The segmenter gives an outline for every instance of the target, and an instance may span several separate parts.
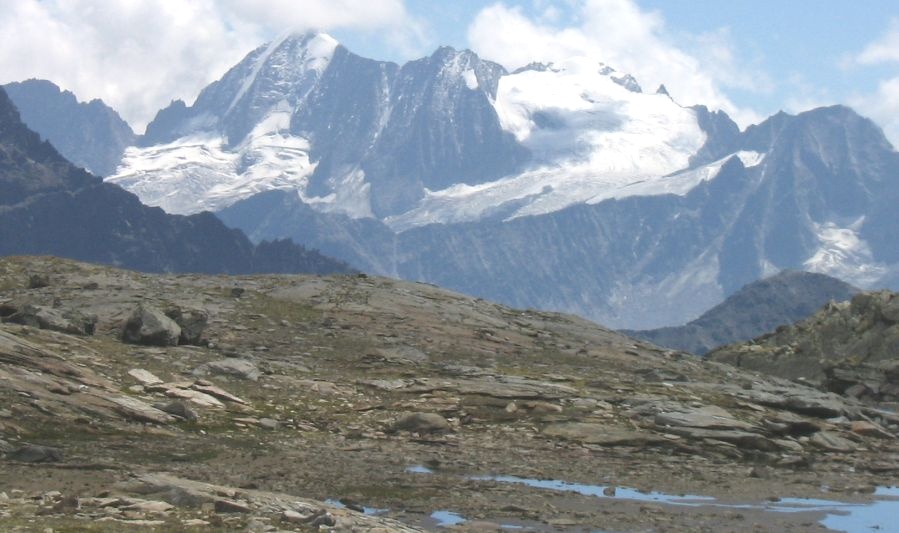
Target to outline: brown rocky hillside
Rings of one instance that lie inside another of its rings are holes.
[[[0,530],[40,531],[273,531],[277,530],[406,531],[436,529],[444,510],[468,520],[456,528],[487,531],[510,525],[530,531],[819,531],[822,512],[771,513],[769,499],[808,496],[853,500],[866,499],[875,486],[897,484],[899,419],[852,399],[647,345],[572,316],[513,309],[420,284],[368,277],[150,275],[51,258],[0,258],[0,448]],[[670,505],[626,489],[712,496],[723,502],[750,504],[737,508],[694,502],[693,506]],[[552,479],[604,487],[596,495],[528,486],[520,479]]]

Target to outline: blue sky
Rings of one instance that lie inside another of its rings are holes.
[[[50,79],[85,100],[99,97],[114,107],[139,130],[173,97],[192,102],[201,88],[218,78],[249,51],[285,31],[326,30],[359,55],[401,62],[428,54],[441,44],[470,49],[512,68],[533,60],[549,61],[572,55],[587,55],[635,76],[648,91],[664,82],[675,99],[686,105],[700,103],[726,110],[744,127],[782,109],[793,112],[831,103],[848,104],[885,127],[894,144],[899,144],[899,2],[892,0],[528,0],[480,1],[464,0],[131,0],[17,0],[0,10],[0,83],[33,77]]]

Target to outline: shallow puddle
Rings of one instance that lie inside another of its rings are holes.
[[[673,495],[657,492],[643,492],[629,488],[617,487],[614,494],[606,493],[608,486],[579,484],[556,480],[543,480],[506,476],[474,476],[467,479],[478,481],[493,481],[503,483],[520,484],[539,489],[577,493],[583,495],[609,499],[626,499],[642,501],[649,501],[680,506],[711,506],[732,509],[754,509],[775,512],[824,512],[828,515],[821,522],[824,526],[834,530],[850,532],[874,530],[889,531],[899,514],[899,488],[879,488],[875,493],[879,500],[867,503],[851,503],[820,499],[787,498],[774,502],[739,504],[722,503],[713,497],[692,495]]]
[[[622,499],[653,502],[676,506],[710,506],[731,509],[748,509],[772,512],[822,512],[828,514],[820,523],[831,530],[851,532],[862,531],[891,531],[899,514],[899,488],[878,488],[874,495],[875,502],[855,503],[821,499],[787,498],[776,501],[757,503],[724,503],[711,496],[687,495],[673,495],[655,491],[645,492],[631,488],[573,483],[560,480],[546,480],[508,476],[468,476],[468,480],[524,485],[535,489],[574,493],[604,499]],[[413,466],[406,469],[408,473],[433,474],[433,470],[420,466]],[[462,517],[452,512],[446,515],[465,521]],[[454,525],[462,522],[445,524]]]
[[[899,527],[896,523],[899,518],[899,487],[880,488],[875,492],[875,496],[888,499],[881,499],[869,504],[856,506],[846,514],[836,513],[829,514],[821,523],[828,528],[840,531],[852,532],[861,531],[892,531]]]
[[[464,523],[466,519],[460,515],[449,511],[435,511],[429,517],[436,522],[437,527],[448,527]]]

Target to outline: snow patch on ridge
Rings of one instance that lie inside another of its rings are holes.
[[[337,179],[328,180],[332,183],[334,192],[324,197],[314,197],[306,196],[303,190],[297,190],[300,199],[319,211],[329,213],[338,213],[347,215],[353,218],[375,218],[371,209],[370,194],[370,185],[365,179],[365,174],[363,170],[358,168],[352,168]]]
[[[820,244],[819,248],[804,264],[806,270],[829,275],[859,286],[871,286],[888,272],[888,266],[875,261],[869,245],[859,237],[859,231],[865,220],[864,215],[847,227],[842,227],[835,223],[815,224],[815,230]]]
[[[470,90],[477,90],[479,87],[479,83],[476,74],[473,69],[468,69],[463,72],[463,77],[467,87]]]
[[[284,36],[271,42],[256,60],[249,75],[242,81],[241,86],[233,98],[225,114],[230,113],[239,101],[248,91],[256,80],[260,72],[274,51],[289,37],[286,33]]]
[[[216,136],[196,136],[183,138],[171,143],[145,148],[129,147],[116,174],[106,179],[138,195],[144,204],[160,207],[171,214],[191,214],[203,211],[217,211],[256,194],[271,190],[294,190],[302,201],[321,211],[342,213],[355,218],[372,217],[370,202],[370,188],[361,169],[349,169],[341,176],[332,180],[336,192],[324,197],[307,196],[305,192],[309,179],[318,164],[310,160],[310,144],[308,139],[288,134],[291,111],[286,101],[281,103],[254,128],[241,145],[232,150],[227,148],[226,140]]]

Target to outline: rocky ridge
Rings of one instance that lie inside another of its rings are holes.
[[[635,341],[575,317],[513,309],[420,284],[370,277],[148,275],[50,258],[4,258],[0,264],[0,444],[7,453],[0,474],[0,524],[70,528],[89,521],[102,532],[145,524],[168,530],[307,530],[311,526],[339,531],[407,531],[436,528],[433,511],[450,510],[470,520],[458,527],[485,531],[509,524],[534,531],[644,530],[806,531],[816,529],[814,512],[793,514],[698,505],[686,514],[679,507],[615,496],[615,486],[713,496],[735,502],[790,496],[821,496],[821,484],[829,486],[829,498],[863,498],[875,486],[896,484],[899,418],[856,400]],[[605,500],[503,483],[502,475],[608,485]],[[41,309],[94,324],[91,332],[9,319]]]

